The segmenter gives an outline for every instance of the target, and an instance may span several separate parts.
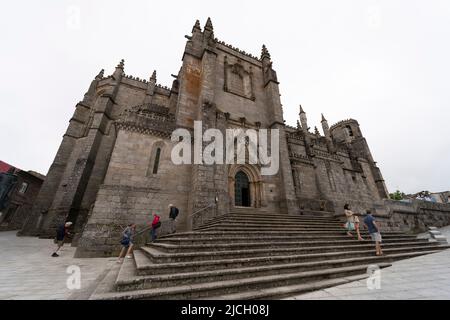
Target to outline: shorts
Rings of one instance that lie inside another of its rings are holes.
[[[380,233],[378,232],[374,233],[371,233],[370,235],[372,239],[372,241],[381,242],[382,242],[382,238]]]

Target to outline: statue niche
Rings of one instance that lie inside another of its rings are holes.
[[[241,59],[240,61],[239,58],[235,64],[229,64],[228,61],[227,56],[225,56],[224,65],[224,91],[235,94],[248,99],[255,100],[254,92],[253,87],[253,79],[251,67],[248,72],[244,67],[241,63]]]

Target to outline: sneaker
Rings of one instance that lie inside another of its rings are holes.
[[[127,259],[131,259],[133,257],[131,255],[127,255],[126,257]]]
[[[50,256],[54,257],[58,257],[60,256],[56,253],[54,253]]]

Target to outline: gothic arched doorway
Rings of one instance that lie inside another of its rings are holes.
[[[238,206],[249,207],[251,206],[250,191],[250,182],[248,177],[244,172],[240,171],[238,171],[235,176],[235,205]]]

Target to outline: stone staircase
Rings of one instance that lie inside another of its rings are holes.
[[[235,209],[233,212],[210,221],[191,232],[184,232],[162,237],[134,252],[134,259],[125,259],[124,263],[115,265],[98,286],[90,298],[99,299],[273,299],[341,284],[366,277],[367,266],[375,264],[381,268],[390,266],[393,261],[436,252],[450,247],[446,244],[434,242],[397,232],[382,232],[384,257],[377,257],[374,253],[374,247],[367,232],[362,231],[363,241],[358,241],[346,235],[340,220],[333,218],[332,213],[316,212],[309,211],[297,216],[266,213],[253,209]]]

